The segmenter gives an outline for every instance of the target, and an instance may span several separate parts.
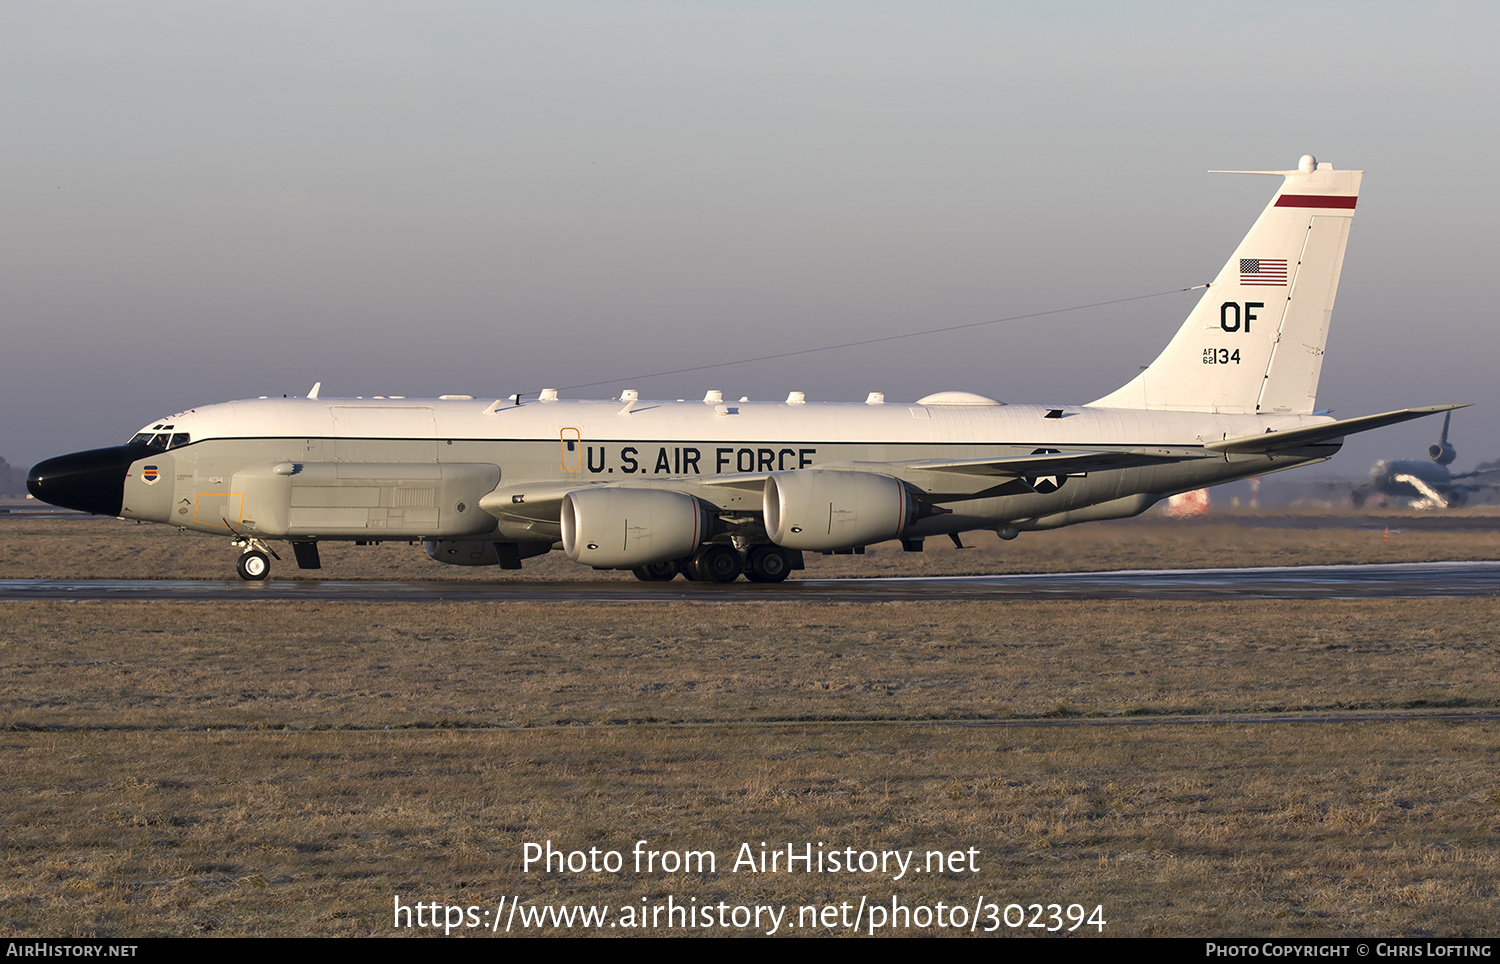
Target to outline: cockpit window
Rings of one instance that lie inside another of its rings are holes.
[[[191,437],[189,433],[171,433],[173,426],[169,424],[155,427],[136,434],[127,444],[132,445],[145,445],[158,450],[163,450],[185,446],[191,444]]]

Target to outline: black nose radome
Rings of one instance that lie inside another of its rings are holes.
[[[57,506],[96,514],[118,516],[121,510],[126,473],[133,462],[151,456],[154,450],[142,445],[127,445],[74,453],[49,459],[35,465],[28,474],[27,489],[36,498]]]

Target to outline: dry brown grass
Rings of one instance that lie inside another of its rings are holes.
[[[1491,599],[1359,603],[1274,601],[1215,604],[1133,602],[804,604],[800,603],[522,604],[409,603],[11,603],[0,605],[0,701],[10,726],[140,728],[520,726],[666,722],[909,719],[1006,719],[1057,714],[1108,716],[1500,705],[1500,653],[1493,627],[1500,605]]]
[[[1493,724],[1431,722],[1014,728],[964,724],[979,719],[1131,720],[1170,713],[1500,705],[1494,600],[1428,602],[712,604],[701,605],[12,603],[0,607],[0,699],[6,853],[0,877],[0,927],[13,934],[391,934],[392,898],[489,906],[500,897],[638,905],[641,900],[803,903],[875,900],[1103,903],[1110,934],[1469,935],[1492,932],[1500,829],[1500,747]],[[979,848],[979,874],[878,877],[521,873],[521,844],[550,839],[564,848],[711,848],[727,863],[740,841],[919,850]]]
[[[394,894],[408,900],[492,906],[502,896],[619,905],[653,901],[807,904],[901,897],[905,902],[1054,901],[1104,905],[1110,935],[1480,935],[1492,932],[1497,876],[1496,751],[1490,727],[1412,723],[1334,727],[1222,726],[1192,730],[1011,730],[899,726],[726,729],[599,728],[476,732],[3,734],[7,756],[25,776],[10,775],[3,925],[10,934],[253,934],[389,935]],[[884,849],[979,849],[978,873],[907,878],[732,874],[721,871],[742,842]],[[522,873],[521,845],[550,839],[564,848],[629,850],[638,838],[662,848],[714,850],[723,862],[717,875]]]

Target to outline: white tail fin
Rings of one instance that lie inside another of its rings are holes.
[[[1305,155],[1295,171],[1215,172],[1283,175],[1283,184],[1170,343],[1150,366],[1123,387],[1090,404],[1105,407],[1249,414],[1253,413],[1312,413],[1349,229],[1363,172],[1338,171]]]

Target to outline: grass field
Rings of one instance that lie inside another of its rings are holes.
[[[765,905],[791,908],[779,934],[850,933],[845,924],[797,926],[798,909],[898,900],[910,906],[1058,903],[1103,908],[1104,935],[1479,935],[1493,933],[1500,844],[1500,745],[1494,723],[1413,718],[1325,723],[1245,722],[1234,715],[1500,709],[1495,600],[1413,602],[709,604],[0,603],[4,827],[0,928],[13,935],[392,935],[395,899],[492,909],[501,898],[623,907]],[[83,559],[116,576],[180,576],[233,560],[221,542],[107,522],[3,522],[3,576],[60,574]],[[1286,556],[1296,529],[1094,526],[1034,539],[1040,568],[1066,561],[1043,541],[1069,537],[1076,569]],[[732,872],[741,844],[769,848],[968,852],[979,869],[908,875]],[[1394,557],[1487,558],[1489,533],[1402,533],[1325,530],[1305,534],[1302,557],[1322,562]],[[560,849],[630,852],[638,839],[655,849],[713,851],[716,873],[525,871],[522,846],[549,840]],[[1025,541],[974,550],[811,559],[811,566],[970,565]],[[382,561],[452,575],[407,547],[383,546],[329,562],[328,576],[380,578]],[[1211,722],[1146,726],[1188,714]]]

